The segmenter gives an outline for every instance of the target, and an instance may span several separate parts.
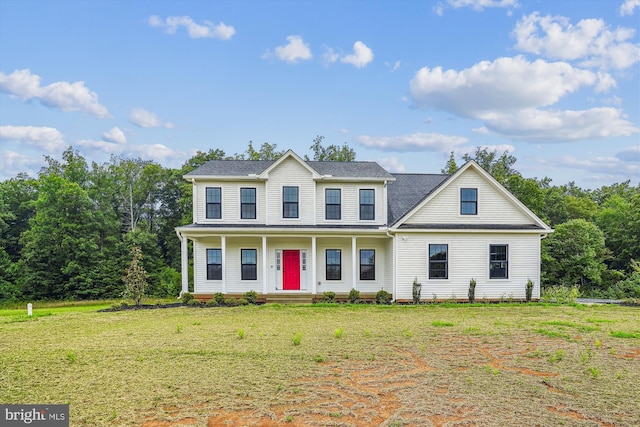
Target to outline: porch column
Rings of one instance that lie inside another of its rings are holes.
[[[267,238],[266,236],[262,236],[262,256],[263,278],[263,294],[267,294],[268,292],[268,280],[267,257]]]
[[[222,293],[226,295],[226,272],[227,268],[226,261],[226,236],[222,235],[221,238],[221,260],[223,268],[222,269]]]
[[[188,238],[184,235],[178,232],[178,236],[181,241],[181,269],[182,289],[181,294],[188,292]]]
[[[309,265],[310,263],[312,285],[312,294],[317,294],[317,286],[316,255],[316,238],[317,237],[313,236],[311,242],[311,255]]]
[[[357,289],[356,285],[357,271],[357,265],[356,244],[356,237],[352,237],[352,284],[353,289]]]

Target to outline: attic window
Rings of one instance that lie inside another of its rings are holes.
[[[476,188],[461,188],[460,193],[460,215],[477,215],[478,199],[478,194]]]

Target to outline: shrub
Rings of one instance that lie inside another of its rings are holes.
[[[390,304],[391,302],[391,294],[384,290],[382,289],[376,293],[376,304]]]
[[[323,293],[322,300],[323,302],[334,303],[335,303],[336,300],[335,299],[336,295],[335,292],[331,291],[327,291]]]
[[[528,279],[526,286],[526,300],[527,302],[531,302],[532,297],[532,293],[534,285],[534,282],[530,279]]]
[[[351,289],[348,298],[348,302],[352,304],[353,304],[357,303],[360,299],[360,293],[359,291],[355,289]]]
[[[187,292],[182,295],[182,300],[183,304],[187,305],[187,304],[194,299],[194,298],[193,294]]]
[[[211,298],[211,299],[207,301],[206,306],[209,307],[219,307],[220,305],[216,299],[215,298]]]
[[[214,294],[214,298],[220,306],[225,305],[225,298],[223,293],[217,292],[219,293]]]
[[[412,293],[413,303],[417,305],[420,301],[421,297],[421,288],[422,284],[417,281],[417,277],[415,277],[412,286]]]
[[[560,304],[574,303],[579,295],[579,289],[577,286],[571,287],[567,287],[560,285],[547,288],[542,292],[541,299],[544,302],[556,302]]]
[[[199,299],[193,298],[192,299],[191,298],[187,304],[187,305],[192,306],[199,306],[201,305],[201,301]]]
[[[226,298],[224,301],[224,305],[231,307],[241,306],[248,305],[248,301],[244,298],[236,298],[230,297],[232,298]]]
[[[469,286],[468,295],[469,303],[474,303],[475,299],[475,295],[476,281],[473,277],[470,281]]]
[[[244,295],[244,299],[246,299],[248,303],[249,304],[253,305],[257,303],[258,295],[256,291],[251,290],[251,291],[246,292]]]

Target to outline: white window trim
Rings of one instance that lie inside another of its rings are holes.
[[[494,282],[507,282],[511,281],[511,246],[509,243],[499,242],[489,242],[486,247],[487,252],[486,257],[486,275],[487,281]],[[490,268],[491,258],[490,247],[495,245],[506,246],[507,248],[507,278],[490,278]]]
[[[209,223],[224,222],[225,218],[224,211],[225,202],[224,204],[224,187],[219,184],[215,184],[211,185],[205,185],[204,190],[205,188],[204,197],[204,222]],[[207,195],[206,188],[220,188],[220,196],[221,214],[221,218],[207,218]]]
[[[439,242],[433,241],[435,242],[426,242],[426,280],[430,282],[445,283],[451,282],[451,277],[450,260],[451,262],[450,254],[450,250],[451,244],[448,242],[442,243],[444,242]],[[447,278],[445,279],[438,278],[432,279],[429,276],[430,267],[429,266],[430,264],[429,245],[447,245]]]
[[[457,190],[457,214],[459,218],[480,218],[480,188],[476,186],[472,186],[460,185]],[[461,190],[464,189],[475,189],[477,198],[476,203],[476,214],[462,214],[461,203],[462,203],[461,196]]]

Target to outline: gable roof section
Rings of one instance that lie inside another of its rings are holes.
[[[390,182],[387,187],[388,209],[388,216],[387,220],[389,225],[393,224],[409,212],[447,179],[450,175],[440,174],[397,174],[392,174],[396,182]]]
[[[377,163],[373,162],[358,161],[348,162],[314,161],[309,161],[308,164],[320,174],[325,177],[344,178],[373,178],[381,180],[394,180],[393,175],[388,172]]]
[[[403,214],[401,218],[396,219],[394,223],[390,222],[388,224],[394,228],[400,228],[406,220],[425,205],[453,182],[468,169],[472,168],[511,203],[514,205],[529,218],[531,219],[532,223],[541,229],[551,233],[552,229],[547,225],[494,178],[473,160],[470,160],[461,167],[453,174],[447,177],[437,186],[430,191],[421,201],[408,211]]]
[[[287,159],[291,158],[295,160],[305,168],[312,174],[313,178],[320,178],[318,172],[311,167],[301,158],[295,153],[291,150],[289,150],[270,165],[263,171],[259,175],[260,178],[267,179],[269,172],[276,168]]]

